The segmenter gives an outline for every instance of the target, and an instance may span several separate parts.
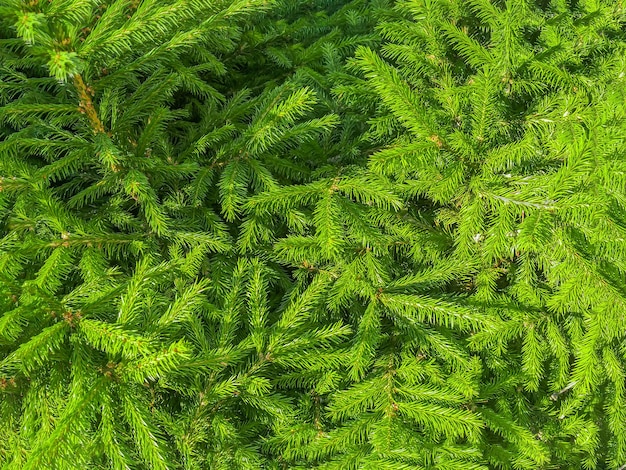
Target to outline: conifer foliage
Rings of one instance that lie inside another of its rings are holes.
[[[0,13],[0,469],[459,469],[620,469],[626,467],[626,241],[626,65],[625,10],[620,0],[1,0]]]

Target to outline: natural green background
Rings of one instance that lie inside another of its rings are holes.
[[[626,469],[626,7],[618,0],[0,0],[0,468],[10,470],[368,469],[373,470]]]

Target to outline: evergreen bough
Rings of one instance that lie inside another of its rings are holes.
[[[626,11],[619,0],[283,0],[4,0],[0,5],[0,378],[0,468],[13,469],[459,469],[622,469],[626,464],[626,287],[626,122]]]

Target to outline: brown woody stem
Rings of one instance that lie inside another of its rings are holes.
[[[105,131],[104,127],[98,116],[92,101],[90,92],[81,75],[77,73],[74,77],[74,84],[78,92],[80,101],[79,108],[81,111],[85,113],[95,134],[104,133]]]

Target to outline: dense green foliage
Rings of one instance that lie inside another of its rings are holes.
[[[625,469],[626,462],[626,6],[615,0],[0,0],[0,469],[427,469],[432,470]]]

